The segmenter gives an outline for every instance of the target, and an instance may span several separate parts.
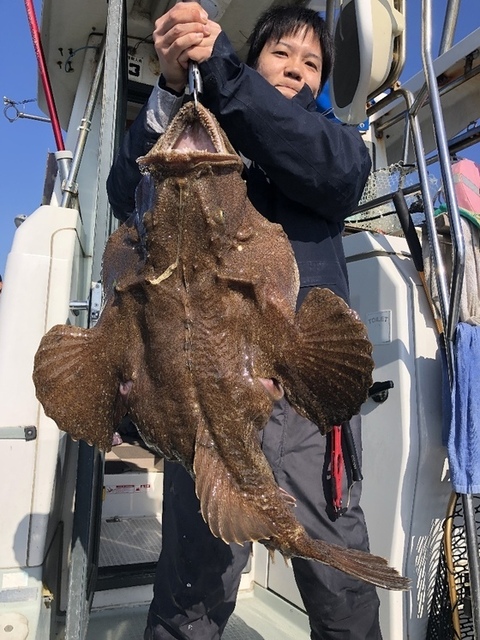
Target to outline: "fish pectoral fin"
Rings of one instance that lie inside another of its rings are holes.
[[[372,382],[373,361],[372,356],[372,347],[367,335],[366,327],[342,299],[329,290],[316,288],[309,292],[296,316],[296,338],[288,343],[282,350],[283,363],[278,364],[275,374],[284,386],[286,397],[298,412],[318,425],[322,433],[326,433],[334,425],[348,420],[359,411],[361,404],[365,401]]]
[[[276,532],[276,525],[267,514],[259,508],[257,502],[250,491],[255,490],[258,494],[262,492],[261,487],[248,487],[243,490],[225,465],[213,441],[206,430],[198,429],[194,462],[197,497],[200,501],[202,515],[214,535],[227,543],[235,542],[241,544],[247,541],[270,539]],[[273,476],[265,460],[266,467],[271,477],[271,483],[274,483]]]
[[[56,325],[42,339],[34,361],[33,379],[37,396],[47,415],[55,421],[58,427],[76,440],[80,439],[108,451],[111,447],[114,428],[122,416],[118,379],[111,364],[108,364],[110,341],[104,339],[96,328],[88,329],[65,325]]]

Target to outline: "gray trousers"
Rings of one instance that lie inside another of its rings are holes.
[[[189,639],[194,640],[219,640],[234,608],[242,571],[249,558],[250,545],[228,545],[213,536],[201,516],[191,477],[179,464],[166,462],[165,466],[162,551],[158,563],[154,588],[154,597],[149,610],[145,640]],[[347,510],[342,517],[336,518],[331,505],[331,484],[329,478],[329,438],[321,436],[317,427],[297,414],[283,399],[276,404],[269,422],[261,434],[262,448],[272,468],[279,485],[296,498],[295,515],[312,537],[352,548],[368,550],[368,537],[363,513],[359,505],[361,489],[360,482],[353,485]],[[378,618],[379,601],[374,587],[318,562],[295,558],[292,562],[296,582],[309,617],[312,640],[381,640]],[[358,451],[360,455],[360,419],[356,417],[350,422]],[[344,501],[347,495],[347,476],[344,480]]]

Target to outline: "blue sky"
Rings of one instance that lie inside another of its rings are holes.
[[[19,214],[30,214],[41,204],[46,159],[48,151],[55,151],[55,141],[49,124],[21,118],[11,124],[1,112],[0,120],[0,275],[3,271],[15,230],[14,217]],[[18,102],[35,98],[37,90],[37,67],[29,30],[24,3],[20,0],[0,0],[0,24],[4,25],[0,43],[0,57],[2,61],[2,72],[0,76],[0,94]],[[420,0],[407,0],[407,61],[402,80],[406,79],[420,70]],[[455,43],[474,29],[480,27],[480,0],[462,0],[459,20],[455,38]],[[431,0],[434,7],[434,36],[433,53],[437,52],[443,23],[444,8],[448,0]],[[35,102],[25,104],[25,111],[42,116]],[[35,0],[37,18],[41,18],[41,0]],[[480,160],[480,152],[474,151],[469,157]],[[461,152],[465,156],[469,156],[469,152]]]

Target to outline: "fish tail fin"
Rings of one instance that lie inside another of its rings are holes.
[[[60,429],[68,433],[75,439],[82,439],[104,450],[110,450],[118,411],[117,397],[119,384],[111,365],[107,365],[108,343],[97,328],[87,329],[65,325],[56,325],[42,339],[34,360],[33,378],[37,397],[48,416],[52,418]]]
[[[310,291],[296,315],[296,339],[289,341],[282,350],[282,359],[285,364],[278,362],[276,369],[289,401],[297,411],[318,425],[323,434],[334,425],[348,420],[359,411],[361,404],[366,400],[368,391],[372,383],[373,360],[371,355],[372,349],[365,326],[358,318],[355,312],[338,296],[329,290],[316,288]]]
[[[410,580],[400,575],[397,570],[389,566],[385,559],[364,551],[345,548],[310,538],[305,531],[295,541],[293,550],[280,549],[286,556],[291,555],[315,560],[333,567],[354,577],[372,584],[376,586],[390,590],[408,590],[410,586]]]

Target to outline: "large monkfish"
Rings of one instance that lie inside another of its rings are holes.
[[[385,588],[404,589],[408,583],[382,559],[364,552],[337,547],[310,538],[293,514],[293,498],[280,490],[259,445],[258,431],[264,427],[282,388],[293,408],[317,424],[322,433],[353,416],[367,396],[373,367],[370,344],[363,325],[341,299],[326,289],[312,289],[296,314],[299,277],[291,246],[281,227],[266,220],[249,202],[241,175],[242,162],[212,115],[203,106],[185,105],[149,153],[138,160],[146,175],[137,192],[137,215],[111,235],[104,253],[103,279],[105,303],[99,322],[91,329],[57,325],[43,337],[35,359],[34,380],[39,401],[61,430],[108,451],[119,419],[128,412],[145,441],[169,459],[181,462],[194,477],[203,515],[213,534],[227,542],[261,541],[285,555],[315,559]]]

